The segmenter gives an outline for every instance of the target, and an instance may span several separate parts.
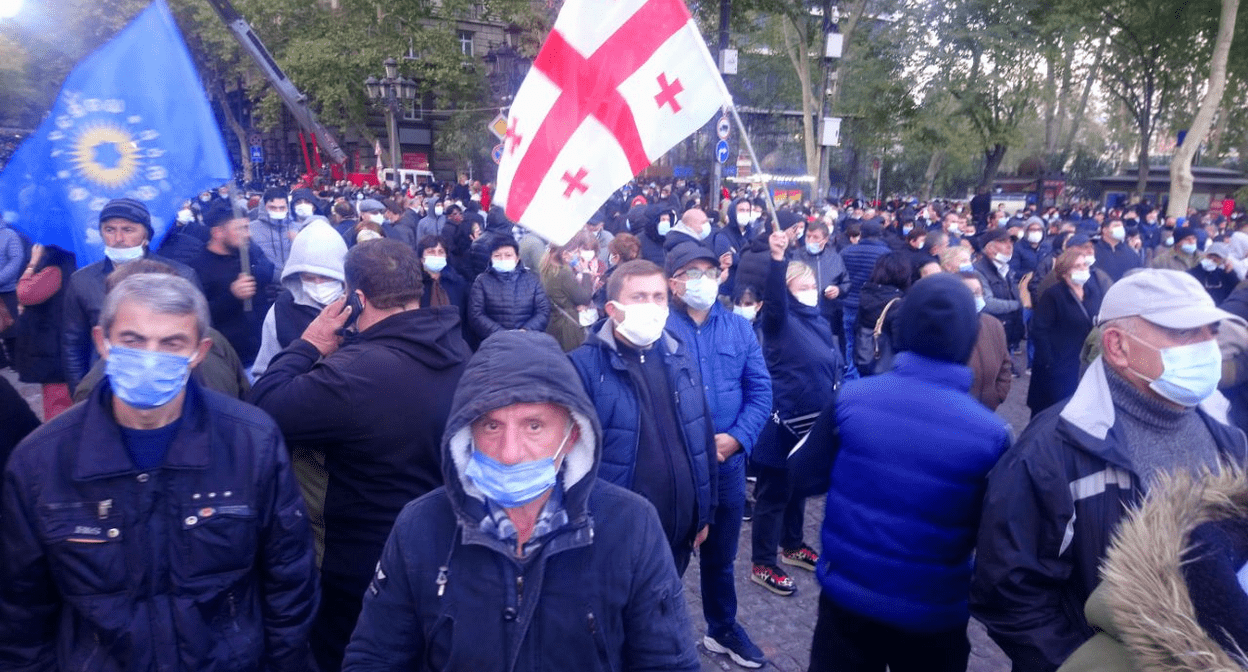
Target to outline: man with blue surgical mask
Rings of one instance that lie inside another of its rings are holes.
[[[68,385],[73,390],[90,369],[97,357],[91,342],[91,330],[97,323],[105,295],[105,280],[117,267],[135,259],[148,258],[170,265],[178,275],[199,286],[196,272],[184,264],[152,253],[149,248],[153,237],[150,214],[143,202],[129,198],[120,198],[108,202],[100,212],[99,234],[104,246],[105,258],[79,269],[70,276],[65,291],[63,307],[62,356]]]
[[[733,314],[717,301],[719,269],[715,255],[700,245],[685,242],[669,252],[666,260],[673,305],[666,326],[690,352],[700,370],[713,427],[718,470],[717,504],[707,537],[700,553],[702,604],[708,627],[702,644],[712,652],[729,655],[737,664],[747,668],[761,667],[767,660],[736,619],[737,603],[733,570],[746,502],[746,455],[752,451],[772,409],[771,377],[750,321]]]
[[[686,242],[693,242],[710,249],[709,238],[713,231],[714,225],[708,218],[704,211],[694,208],[685,212],[666,235],[664,242],[664,249],[670,252],[676,245]]]
[[[178,669],[191,660],[197,670],[257,669],[299,671],[308,669],[307,641],[318,601],[312,535],[279,428],[259,409],[202,387],[189,376],[210,352],[208,303],[188,280],[162,273],[138,273],[124,279],[108,293],[92,336],[107,373],[88,398],[29,435],[13,452],[6,468],[0,518],[0,658],[8,669]]]
[[[1012,660],[1016,672],[1051,671],[1094,633],[1084,618],[1083,605],[1099,581],[1098,568],[1120,520],[1164,473],[1218,468],[1219,460],[1243,468],[1246,450],[1244,432],[1227,424],[1227,400],[1215,391],[1222,374],[1222,358],[1215,335],[1225,319],[1242,326],[1244,320],[1216,307],[1200,283],[1185,272],[1148,268],[1128,275],[1107,290],[1099,314],[1101,356],[1091,363],[1072,397],[1037,416],[991,474],[980,527],[975,574],[970,596],[972,612]]]
[[[665,548],[665,535],[654,508],[635,495],[598,478],[604,436],[595,410],[574,368],[554,338],[540,331],[502,331],[487,338],[468,364],[456,389],[441,443],[443,487],[407,505],[399,515],[363,596],[363,608],[346,652],[344,670],[424,669],[427,660],[454,660],[465,669],[561,670],[632,669],[695,671],[699,668],[681,583]]]

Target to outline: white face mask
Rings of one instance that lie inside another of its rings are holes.
[[[342,282],[334,280],[318,282],[314,282],[306,280],[302,280],[301,282],[304,293],[312,300],[323,306],[332,303],[342,296],[344,290]]]
[[[593,260],[595,256],[595,252],[592,250],[580,250],[579,255],[582,260],[587,263]]]
[[[516,270],[517,260],[513,259],[499,259],[497,260],[492,260],[492,267],[497,271],[501,273],[509,273]]]
[[[434,208],[434,212],[435,216],[442,216],[444,212],[444,210],[442,206],[437,206]]]
[[[138,246],[125,248],[105,247],[104,250],[105,256],[115,264],[120,264],[135,260],[144,256],[144,247],[142,244]]]
[[[685,292],[682,298],[686,305],[695,310],[701,311],[710,309],[714,303],[718,293],[718,283],[710,278],[704,277],[696,280],[686,280],[685,285]]]
[[[447,264],[447,259],[443,256],[428,255],[425,258],[423,263],[426,270],[432,273],[439,273],[444,270]]]
[[[1012,260],[1012,255],[1008,255],[1003,253],[996,253],[994,256],[994,260],[999,264],[1007,264]]]
[[[1217,263],[1210,259],[1205,258],[1200,260],[1200,264],[1203,269],[1207,272],[1212,272],[1216,270],[1218,266]]]
[[[371,222],[376,224],[380,224],[384,223],[385,219],[382,213],[375,212],[367,214],[367,220]]]
[[[1119,241],[1123,241],[1126,236],[1126,232],[1124,226],[1115,226],[1111,228],[1111,237],[1115,240]]]
[[[1151,379],[1132,369],[1140,378],[1150,382],[1149,386],[1154,392],[1180,406],[1193,407],[1211,395],[1216,389],[1222,374],[1222,356],[1217,341],[1213,339],[1185,345],[1159,348],[1143,341],[1139,337],[1129,334],[1134,341],[1160,353],[1164,371],[1155,379]]]
[[[818,291],[814,289],[809,289],[796,292],[793,295],[796,300],[800,303],[807,306],[812,307],[816,306],[818,302]]]
[[[1078,286],[1082,286],[1090,279],[1091,275],[1090,271],[1086,270],[1072,270],[1070,276],[1071,282]]]
[[[286,219],[289,211],[283,208],[282,210],[268,210],[266,211],[270,220],[276,222],[281,221]]]
[[[1089,269],[1095,264],[1096,260],[1095,255],[1085,255],[1085,261],[1087,262]]]
[[[960,233],[960,228],[959,224],[955,223],[950,223],[946,229],[948,233],[956,235]]]
[[[757,315],[757,305],[750,305],[748,306],[733,306],[733,312],[753,323]]]
[[[752,221],[753,216],[751,211],[738,211],[736,215],[738,226],[743,228],[749,225]]]
[[[658,225],[657,229],[659,236],[666,236],[671,229],[671,223],[665,220],[661,220]]]
[[[183,209],[178,211],[177,216],[177,221],[181,223],[186,224],[192,222],[194,218],[193,212],[189,209]]]
[[[578,322],[580,326],[585,327],[591,326],[598,320],[598,313],[597,309],[593,307],[590,307],[578,312]]]
[[[643,303],[627,305],[614,301],[615,306],[624,312],[624,318],[622,322],[617,322],[615,326],[620,335],[630,343],[639,347],[646,347],[657,341],[662,334],[669,315],[668,306],[651,303]]]
[[[313,205],[306,203],[300,203],[294,206],[295,212],[298,217],[303,218],[311,216],[315,210]]]
[[[1037,244],[1041,242],[1043,238],[1043,232],[1037,231],[1032,231],[1027,233],[1027,241],[1033,244]]]

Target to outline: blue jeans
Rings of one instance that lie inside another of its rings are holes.
[[[1035,356],[1035,344],[1030,331],[1030,326],[1033,313],[1033,309],[1023,308],[1023,318],[1026,330],[1026,336],[1027,344],[1026,349],[1027,353],[1026,368],[1030,368]]]
[[[859,310],[857,306],[852,307],[845,305],[843,309],[843,314],[842,318],[845,337],[845,354],[846,370],[845,379],[858,379],[859,375],[854,360],[855,339],[857,330],[856,325]]]
[[[707,634],[713,637],[720,637],[731,631],[736,620],[737,604],[733,571],[744,510],[746,493],[745,454],[739,451],[718,465],[718,496],[716,513],[710,525],[708,536],[700,548],[701,591],[704,616],[707,622]]]

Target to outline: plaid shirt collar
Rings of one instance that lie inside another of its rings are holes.
[[[564,495],[561,483],[557,483],[551,490],[551,495],[538,515],[531,538],[523,545],[521,557],[527,557],[540,548],[546,537],[569,524],[569,517],[564,504]],[[483,532],[515,548],[518,540],[518,532],[507,514],[506,510],[487,498],[486,502],[487,514],[482,518],[479,529]]]

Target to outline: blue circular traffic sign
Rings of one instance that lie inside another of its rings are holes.
[[[717,144],[715,153],[717,161],[722,164],[726,162],[729,156],[729,147],[726,140],[720,140]]]

